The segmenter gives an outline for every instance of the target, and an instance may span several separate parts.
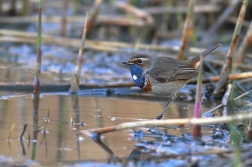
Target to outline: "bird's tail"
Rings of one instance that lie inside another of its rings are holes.
[[[201,54],[203,59],[208,55],[214,51],[222,45],[222,44],[219,43],[207,49],[198,55],[191,59],[185,61],[187,65],[188,65],[196,69],[199,65],[199,63],[198,63],[200,60]]]

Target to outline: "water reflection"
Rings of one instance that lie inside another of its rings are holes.
[[[38,139],[39,125],[38,126],[39,116],[39,105],[40,99],[39,94],[34,94],[33,103],[33,133],[32,142],[33,140],[32,145],[32,154],[31,159],[34,160],[35,160],[36,156],[37,143]]]
[[[79,97],[75,95],[72,95],[71,98],[72,105],[73,111],[73,115],[74,119],[72,120],[75,121],[70,123],[73,125],[74,128],[72,129],[77,131],[76,134],[76,150],[78,158],[79,161],[80,159],[80,152],[81,148],[80,143],[81,140],[80,139],[81,137],[78,132],[80,128],[78,127],[81,125],[80,120],[80,116],[79,101]]]
[[[46,164],[54,162],[85,160],[105,160],[110,157],[118,158],[128,157],[134,148],[135,141],[130,140],[132,134],[132,130],[126,130],[119,132],[105,134],[101,139],[94,141],[80,131],[95,128],[116,125],[120,123],[142,119],[153,119],[164,107],[166,99],[160,101],[142,100],[134,97],[128,98],[117,98],[113,97],[81,96],[73,95],[69,96],[63,95],[47,95],[42,97],[34,96],[34,99],[29,97],[15,98],[8,100],[0,100],[0,135],[0,143],[1,147],[0,151],[0,155],[12,156],[14,157],[25,152],[26,159],[32,159],[42,164]],[[165,115],[166,118],[190,117],[192,115],[193,103],[180,103],[178,100]],[[27,124],[27,129],[24,135],[23,147],[18,139],[23,129],[24,124]],[[9,135],[10,129],[13,123],[17,124],[12,133],[9,147],[6,140]],[[171,128],[167,133],[176,135],[181,134],[181,131]],[[31,139],[29,143],[29,135],[31,135]]]
[[[66,122],[67,118],[66,120],[67,113],[65,99],[63,96],[59,96],[59,107],[57,129],[57,161],[59,161],[59,162],[64,159],[64,150],[66,146],[65,143],[65,139],[66,135],[65,130],[67,129],[66,126],[67,126]]]

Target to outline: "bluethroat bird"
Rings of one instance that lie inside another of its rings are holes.
[[[203,59],[204,58],[211,53],[221,46],[221,44],[217,44],[213,46],[205,50],[205,51],[189,60],[181,61],[167,57],[156,57],[148,56],[143,54],[135,56],[131,58],[126,62],[122,62],[122,63],[130,66],[130,69],[133,80],[140,88],[146,92],[149,92],[155,95],[164,96],[168,96],[169,99],[165,107],[159,116],[156,117],[157,120],[163,118],[163,113],[167,110],[171,103],[175,101],[177,92],[187,84],[190,80],[192,78],[198,75],[198,68],[200,60],[201,54]]]

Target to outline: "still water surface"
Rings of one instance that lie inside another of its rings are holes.
[[[36,112],[34,110],[32,97],[13,98],[6,100],[0,100],[0,147],[0,155],[13,157],[14,159],[21,156],[27,159],[31,159],[41,164],[52,164],[56,162],[67,161],[90,160],[106,160],[109,156],[106,151],[99,146],[81,131],[88,129],[116,125],[125,122],[135,121],[143,119],[154,119],[162,110],[165,104],[165,100],[155,101],[133,98],[90,96],[86,97],[80,96],[50,95],[41,97],[39,102],[38,117],[34,119]],[[119,157],[128,157],[131,152],[134,148],[135,141],[129,139],[132,138],[132,130],[123,130],[125,131],[114,132],[103,135],[102,142],[109,147],[114,154]],[[170,106],[169,111],[165,113],[165,118],[181,118],[192,117],[193,113],[193,103],[187,103],[178,101]],[[188,128],[168,129],[168,133],[179,135],[190,130]],[[23,148],[19,138],[26,123],[28,125],[24,135]],[[15,125],[10,138],[10,142],[7,141],[13,124]],[[29,143],[29,137],[33,142]],[[202,111],[208,110],[203,108]],[[72,120],[73,124],[70,123]]]

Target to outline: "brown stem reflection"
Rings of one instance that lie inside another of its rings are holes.
[[[79,102],[79,97],[75,95],[72,95],[71,97],[73,112],[74,110],[73,118],[74,116],[73,121],[75,122],[71,122],[74,127],[75,130],[77,130],[76,137],[76,147],[77,145],[76,149],[78,157],[78,160],[80,160],[80,144],[79,140],[80,136],[79,132],[78,132],[80,128],[79,126],[81,125],[79,115],[80,117]]]
[[[57,160],[60,161],[64,159],[63,154],[65,152],[63,152],[65,136],[64,133],[65,135],[66,123],[65,125],[66,120],[66,116],[65,118],[66,112],[66,108],[65,103],[66,105],[65,98],[64,96],[59,96],[59,104],[58,121],[59,119],[58,123],[57,134],[58,134],[57,145]]]
[[[39,129],[38,125],[39,117],[39,106],[40,98],[40,94],[34,94],[33,101],[33,135],[32,139],[33,141],[37,141]],[[36,150],[37,142],[32,142],[32,158],[30,159],[35,160],[36,154]]]
[[[115,155],[113,151],[106,145],[101,141],[101,135],[99,134],[94,133],[92,134],[91,135],[91,139],[101,148],[109,155],[109,160],[113,161],[117,161],[122,162],[122,161],[119,157]]]

